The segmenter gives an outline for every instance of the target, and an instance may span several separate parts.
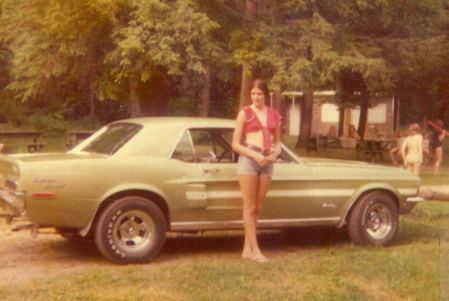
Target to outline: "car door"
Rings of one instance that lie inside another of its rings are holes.
[[[198,167],[202,175],[202,184],[206,192],[206,203],[204,208],[207,219],[210,223],[227,221],[229,227],[233,227],[230,223],[238,224],[242,217],[242,208],[241,195],[237,178],[237,159],[231,147],[231,142],[233,129],[225,128],[203,128],[201,129],[192,129],[190,130]]]
[[[313,169],[296,158],[287,148],[283,146],[281,154],[275,166],[275,172],[270,187],[262,209],[259,224],[269,226],[278,227],[307,224],[315,217],[314,190],[315,189],[314,180]]]
[[[202,229],[225,228],[238,225],[242,215],[242,209],[236,169],[236,159],[228,140],[232,133],[233,129],[192,128],[185,131],[175,149],[172,156],[178,166],[178,170],[182,171],[178,178],[174,181],[179,188],[178,191],[183,191],[182,195],[178,194],[174,197],[179,201],[176,210],[176,220],[172,227],[176,229]],[[224,221],[229,223],[223,225]]]

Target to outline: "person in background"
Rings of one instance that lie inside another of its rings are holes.
[[[269,260],[262,254],[257,241],[256,232],[260,211],[270,183],[273,172],[273,166],[277,156],[281,153],[280,140],[281,115],[275,110],[266,106],[265,104],[270,94],[267,86],[265,82],[261,80],[255,80],[252,84],[250,95],[252,104],[239,112],[237,118],[232,143],[233,150],[239,154],[238,169],[237,173],[243,201],[243,218],[245,234],[244,244],[242,254],[242,258],[249,259],[259,262],[266,262]]]
[[[403,143],[401,148],[401,152],[405,168],[410,171],[419,176],[420,168],[423,158],[423,138],[420,132],[420,126],[416,123],[412,123],[409,127],[409,135],[405,139]]]
[[[357,131],[354,125],[350,124],[352,125],[349,125],[348,132],[348,137],[353,139],[360,140],[360,136]]]
[[[399,128],[395,133],[395,138],[394,136],[395,143],[394,147],[390,149],[390,156],[392,163],[396,166],[397,166],[401,163],[399,162],[401,159],[401,147],[403,143],[402,131]]]
[[[444,130],[440,131],[434,128],[432,131],[431,144],[432,149],[434,158],[433,169],[433,171],[435,175],[439,173],[439,168],[441,164],[442,160],[443,152],[442,142],[447,132]],[[437,120],[435,123],[442,129],[444,125],[442,120]]]

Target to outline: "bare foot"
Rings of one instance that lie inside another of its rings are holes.
[[[243,251],[241,255],[242,258],[245,259],[251,259],[253,258],[253,254],[249,251]]]
[[[264,256],[265,255],[260,254],[253,256],[251,259],[256,262],[261,263],[266,263],[270,261]]]

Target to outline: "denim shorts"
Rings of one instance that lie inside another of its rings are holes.
[[[237,173],[240,175],[253,175],[272,176],[273,172],[273,163],[268,163],[268,164],[264,166],[260,166],[255,160],[246,156],[240,155],[239,157],[238,164],[238,168]]]

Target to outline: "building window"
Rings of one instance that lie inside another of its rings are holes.
[[[368,122],[372,124],[381,124],[386,123],[387,107],[387,105],[385,104],[378,104],[378,105],[374,107],[369,109],[368,114]]]
[[[373,107],[368,110],[368,123],[373,124],[382,124],[386,123],[387,108],[387,104],[378,104],[377,106]],[[351,123],[357,125],[359,122],[360,112],[360,108],[356,108],[351,110]]]
[[[339,113],[338,106],[337,106],[333,104],[326,103],[321,105],[321,120],[322,122],[333,123],[338,123],[339,119]]]

